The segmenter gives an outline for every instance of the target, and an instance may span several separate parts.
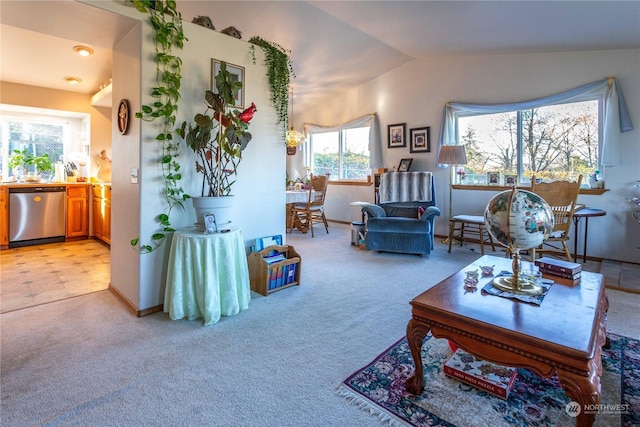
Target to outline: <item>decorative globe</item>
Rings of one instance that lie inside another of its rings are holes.
[[[539,246],[548,238],[554,227],[554,218],[552,210],[546,201],[534,193],[514,188],[497,194],[490,200],[484,213],[485,223],[491,236],[501,244],[508,247],[513,256],[511,277],[497,277],[492,281],[493,286],[501,290],[518,294],[537,295],[544,293],[544,289],[538,284],[521,277],[521,265],[519,251]]]
[[[515,252],[540,246],[549,236],[554,226],[554,218],[552,210],[546,201],[536,194],[529,191],[514,188],[513,190],[506,190],[493,197],[489,202],[484,213],[485,223],[491,236],[502,245],[510,248]]]

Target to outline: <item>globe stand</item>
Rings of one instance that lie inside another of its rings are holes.
[[[501,290],[518,294],[527,295],[541,295],[544,290],[541,286],[525,278],[521,277],[521,262],[519,252],[519,250],[511,247],[511,251],[513,254],[512,267],[513,273],[511,277],[498,277],[493,280],[493,286]]]

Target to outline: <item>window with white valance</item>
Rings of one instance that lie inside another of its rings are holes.
[[[465,118],[503,114],[513,114],[511,121],[514,125],[514,130],[511,135],[521,142],[527,129],[523,130],[522,117],[526,118],[538,112],[552,116],[554,111],[565,109],[582,107],[591,101],[591,115],[595,104],[598,123],[597,130],[597,164],[593,165],[595,169],[601,169],[605,166],[615,165],[619,163],[619,151],[616,146],[618,139],[615,135],[634,129],[619,82],[615,78],[611,77],[591,83],[557,94],[537,99],[521,102],[489,105],[452,102],[445,106],[441,122],[438,146],[438,153],[442,145],[457,145],[469,140],[470,136],[460,134],[466,130],[460,128],[460,120]],[[526,157],[526,148],[521,143],[518,147],[519,152],[511,153],[518,161],[522,163],[524,151]],[[543,135],[538,138],[555,138],[547,135]],[[483,141],[483,145],[496,142]],[[517,170],[523,171],[521,163]],[[571,143],[566,143],[567,147],[571,148]],[[562,123],[558,117],[557,123]],[[516,123],[518,128],[515,132]],[[437,165],[442,167],[447,165]]]
[[[377,114],[373,113],[340,124],[327,126],[307,123],[303,126],[307,141],[302,147],[305,165],[313,174],[329,174],[331,180],[366,180],[374,167],[378,167],[382,160],[380,131]]]

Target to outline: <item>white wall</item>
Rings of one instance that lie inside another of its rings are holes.
[[[611,190],[600,196],[580,196],[579,202],[607,210],[606,217],[590,219],[588,255],[640,263],[640,225],[631,217],[632,205],[624,201],[624,197],[638,191],[632,186],[640,177],[640,49],[607,51],[449,57],[415,60],[336,98],[316,109],[306,111],[295,117],[295,123],[336,124],[374,111],[379,114],[383,147],[387,144],[387,125],[406,122],[408,134],[410,128],[431,126],[431,153],[410,153],[408,148],[383,149],[384,166],[390,168],[397,166],[401,158],[413,157],[412,170],[430,170],[435,172],[437,191],[437,203],[444,213],[436,222],[436,233],[442,235],[447,233],[449,205],[449,170],[435,168],[439,127],[443,107],[448,101],[486,103],[496,103],[520,101],[552,94],[613,75],[621,82],[636,130],[620,135],[617,143],[621,152],[621,164],[606,170],[606,187]],[[351,221],[359,219],[359,213],[347,204],[350,200],[371,200],[373,192],[372,187],[331,186],[327,194],[327,212],[330,220]],[[455,190],[453,197],[453,213],[482,213],[493,192]]]
[[[231,192],[236,196],[233,223],[241,228],[247,248],[256,237],[285,233],[284,188],[285,164],[285,149],[279,138],[275,111],[271,104],[263,52],[256,49],[256,65],[251,61],[250,43],[183,21],[185,35],[188,39],[182,51],[176,52],[183,62],[178,121],[191,120],[195,114],[204,112],[204,91],[210,88],[211,58],[219,59],[245,68],[245,103],[254,102],[258,108],[250,127],[253,138],[244,152],[237,179]],[[160,131],[158,120],[151,123],[132,118],[128,134],[122,137],[115,127],[117,122],[113,115],[113,148],[112,237],[112,285],[140,311],[163,304],[167,261],[170,242],[166,241],[155,252],[139,255],[128,244],[133,237],[140,237],[141,243],[148,244],[153,233],[159,230],[156,218],[160,213],[166,213],[159,160],[161,148],[154,138]],[[132,8],[113,3],[99,3],[101,7],[141,20],[141,25],[124,38],[114,50],[113,93],[114,104],[123,98],[129,99],[132,114],[141,110],[141,105],[152,103],[155,99],[150,96],[150,88],[155,85],[156,70],[154,58],[153,32],[146,16]],[[182,143],[180,160],[182,176],[181,184],[187,194],[200,195],[201,177],[194,172],[195,154]],[[171,223],[174,228],[190,227],[196,221],[191,201],[186,201],[183,209],[175,208],[171,214]],[[139,184],[130,183],[130,173],[133,168],[140,168]]]

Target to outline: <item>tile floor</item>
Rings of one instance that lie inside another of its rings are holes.
[[[79,241],[30,246],[0,251],[0,314],[11,311],[107,289],[110,281],[110,251],[106,245],[96,240],[91,239]]]

